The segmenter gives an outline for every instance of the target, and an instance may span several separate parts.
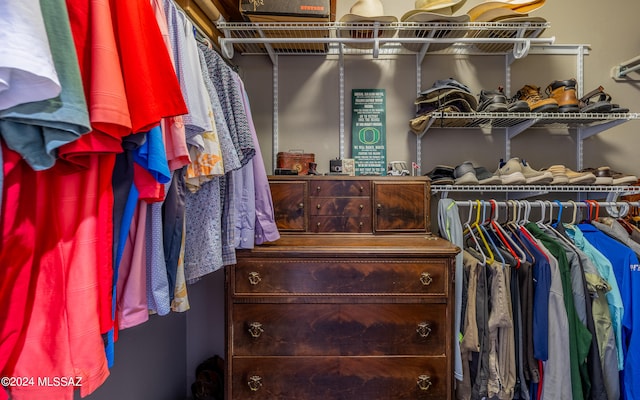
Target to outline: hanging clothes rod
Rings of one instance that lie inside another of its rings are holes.
[[[626,77],[626,75],[630,73],[640,69],[640,55],[628,60],[623,62],[612,68],[612,76],[614,79],[618,79]]]
[[[489,206],[493,204],[500,207],[506,207],[517,206],[518,204],[527,203],[533,208],[550,207],[559,207],[558,202],[547,200],[531,200],[533,201],[523,200],[497,201],[487,200],[470,200],[458,201],[454,201],[458,206],[475,207],[479,204],[482,206]],[[621,207],[625,206],[634,207],[640,207],[640,202],[616,201],[618,202],[607,202],[589,201],[593,204],[596,204],[601,207]],[[580,201],[564,201],[559,203],[563,207],[570,207],[587,208],[591,206],[588,202]]]
[[[549,211],[551,215],[554,211],[554,207],[558,210],[563,209],[576,211],[583,208],[590,212],[595,208],[597,212],[601,208],[606,210],[607,214],[618,218],[627,215],[631,208],[640,208],[640,202],[620,201],[612,202],[610,201],[600,202],[592,200],[582,201],[565,201],[535,200],[531,201],[523,200],[510,200],[506,201],[484,200],[466,200],[464,201],[455,201],[455,205],[462,206],[471,207],[470,212],[475,206],[490,211],[495,209],[495,212],[499,213],[500,208],[517,208],[519,209],[524,206],[530,210],[535,208],[539,208],[543,214]]]

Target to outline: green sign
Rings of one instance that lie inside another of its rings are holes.
[[[352,89],[352,156],[355,160],[355,175],[386,175],[387,170],[386,153],[386,97],[384,89]]]

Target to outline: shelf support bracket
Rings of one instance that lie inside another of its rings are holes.
[[[584,148],[584,140],[599,133],[612,128],[623,123],[629,121],[625,119],[620,120],[615,120],[597,125],[591,126],[582,126],[577,128],[576,148],[576,158],[577,156],[576,164],[578,171],[584,168],[583,164]]]
[[[505,128],[505,160],[510,159],[511,147],[511,140],[516,136],[524,131],[536,123],[539,119],[531,119],[510,127]]]

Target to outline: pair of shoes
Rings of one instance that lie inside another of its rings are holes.
[[[565,112],[580,112],[579,102],[576,93],[577,80],[572,78],[567,80],[557,80],[548,85],[545,91],[548,97],[555,100],[558,104],[558,112],[564,113]]]
[[[599,87],[584,95],[579,101],[580,112],[587,113],[628,113],[629,109],[616,104],[611,103],[611,96],[605,92],[603,87],[599,85]]]
[[[454,167],[449,166],[445,165],[436,165],[433,169],[425,174],[424,175],[428,176],[431,180],[431,184],[446,185],[450,185],[454,184]]]
[[[499,89],[496,91],[481,90],[479,97],[478,108],[478,112],[508,112],[507,99],[503,92]]]
[[[514,97],[515,99],[527,102],[531,112],[557,112],[559,108],[558,102],[552,98],[543,98],[539,87],[532,85],[526,85],[519,90]]]
[[[495,91],[482,90],[479,96],[478,112],[529,112],[530,110],[529,104],[526,101],[515,98],[507,99],[503,87],[500,87]]]
[[[610,167],[606,166],[595,168],[585,168],[579,171],[582,172],[586,172],[591,173],[596,176],[596,181],[595,179],[594,185],[604,185],[608,186],[613,185],[613,175],[611,171]]]
[[[503,183],[500,178],[492,173],[484,167],[475,167],[472,162],[466,161],[455,168],[454,175],[455,179],[454,184],[459,185],[495,185]]]
[[[552,184],[588,185],[596,184],[597,176],[590,172],[577,172],[572,170],[568,168],[563,165],[551,165],[547,170],[553,174],[553,180]]]
[[[514,157],[505,162],[502,158],[499,163],[499,166],[495,174],[499,176],[504,184],[520,184],[543,185],[551,183],[553,179],[552,173],[545,171],[538,171],[532,168],[525,160],[521,160],[517,157]]]

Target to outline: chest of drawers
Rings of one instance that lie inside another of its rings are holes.
[[[226,400],[268,399],[289,400],[348,400],[451,399],[453,391],[452,371],[453,283],[454,256],[459,250],[448,242],[428,234],[384,235],[361,235],[339,234],[311,235],[283,235],[277,242],[237,252],[237,264],[226,269],[227,332],[226,377]]]
[[[406,177],[292,176],[273,176],[269,178],[272,195],[276,222],[281,233],[319,233],[384,234],[429,232],[429,222],[430,180],[426,177]]]

